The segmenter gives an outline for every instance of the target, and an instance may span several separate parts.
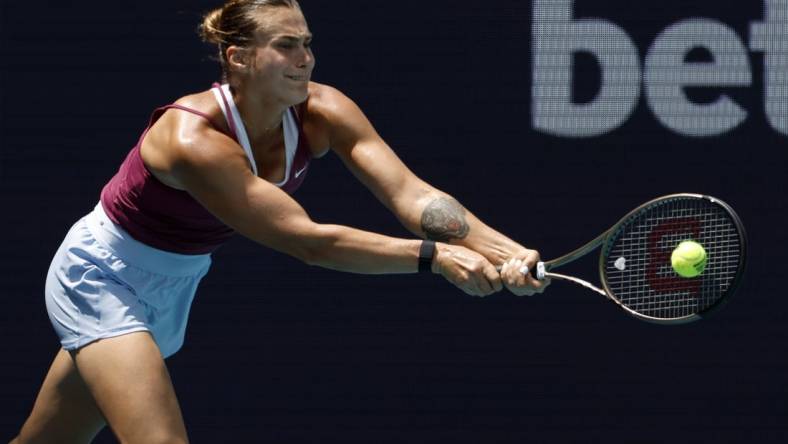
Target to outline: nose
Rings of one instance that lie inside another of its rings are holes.
[[[310,48],[305,47],[301,53],[302,55],[301,59],[298,64],[299,68],[306,68],[312,66],[315,62],[315,58]]]

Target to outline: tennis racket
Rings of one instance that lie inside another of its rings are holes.
[[[652,200],[633,210],[602,234],[577,250],[552,260],[538,263],[534,275],[541,280],[546,278],[573,282],[603,295],[637,318],[646,321],[663,324],[678,324],[699,320],[723,305],[735,291],[741,280],[745,268],[746,248],[746,235],[742,223],[732,208],[722,201],[713,197],[695,194],[674,194]],[[692,240],[701,244],[707,252],[707,264],[702,274],[693,278],[680,277],[672,268],[671,255],[676,246],[684,240]],[[601,245],[599,271],[601,288],[579,278],[551,272],[586,255]]]

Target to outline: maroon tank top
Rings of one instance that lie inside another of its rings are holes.
[[[102,207],[112,221],[121,227],[137,240],[158,249],[183,254],[204,254],[213,252],[233,235],[234,231],[218,219],[198,202],[187,192],[167,186],[152,175],[142,161],[140,150],[145,135],[166,110],[174,108],[195,114],[207,119],[212,126],[220,131],[219,127],[212,122],[210,117],[202,112],[174,104],[155,109],[148,125],[136,144],[130,151],[114,177],[106,184],[101,193]],[[298,144],[286,182],[279,187],[288,193],[293,194],[303,181],[311,159],[311,155],[298,114],[292,108],[287,111],[292,113],[298,126]],[[231,137],[237,134],[234,121],[230,121]]]

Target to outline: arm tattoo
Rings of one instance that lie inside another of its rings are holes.
[[[452,239],[463,239],[468,235],[469,227],[465,217],[465,210],[459,202],[452,198],[446,198],[442,197],[434,200],[427,205],[422,213],[421,222],[422,231],[426,234],[428,239],[445,242],[447,242]]]

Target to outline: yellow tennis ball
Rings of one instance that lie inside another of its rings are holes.
[[[672,253],[671,258],[671,263],[674,271],[681,276],[687,278],[695,277],[703,273],[707,262],[707,255],[705,250],[699,243],[689,240],[680,243]]]

